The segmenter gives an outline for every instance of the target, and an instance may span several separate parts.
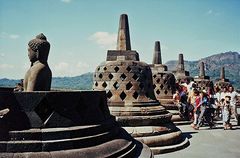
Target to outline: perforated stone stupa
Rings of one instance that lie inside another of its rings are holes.
[[[178,65],[177,63],[176,70],[172,72],[174,73],[174,74],[177,81],[177,82],[182,83],[180,82],[185,82],[186,79],[191,80],[189,81],[193,80],[193,78],[189,76],[189,71],[185,71],[184,60],[183,54],[179,54]]]
[[[220,74],[220,78],[216,80],[215,85],[215,86],[220,88],[220,89],[224,87],[226,87],[230,85],[229,79],[226,79],[225,76],[225,68],[223,67],[221,67]]]
[[[120,20],[118,34],[117,50],[108,50],[106,62],[104,62],[97,67],[94,76],[94,81],[93,90],[105,90],[108,98],[108,103],[111,114],[115,116],[118,122],[136,139],[144,143],[150,147],[155,154],[158,154],[175,150],[182,148],[188,144],[188,140],[182,139],[181,132],[171,121],[171,114],[164,109],[154,95],[152,77],[152,73],[149,65],[143,62],[139,61],[139,56],[137,52],[131,49],[130,36],[129,31],[128,18],[126,14],[120,15]]]
[[[154,92],[156,97],[161,103],[161,104],[167,108],[166,106],[174,106],[173,101],[173,94],[175,93],[176,89],[176,80],[174,76],[168,69],[166,65],[162,64],[161,50],[160,43],[159,41],[156,41],[155,44],[153,60],[152,64],[150,64],[151,69],[152,71],[152,75]]]
[[[199,69],[199,76],[195,77],[194,78],[194,82],[195,82],[197,87],[202,90],[206,90],[208,86],[209,87],[211,84],[210,77],[205,75],[205,67],[204,62],[200,62]]]

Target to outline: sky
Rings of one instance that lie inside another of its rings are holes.
[[[6,78],[17,79],[24,78],[25,73],[30,66],[30,64],[27,54],[27,45],[30,40],[40,33],[44,33],[51,44],[50,52],[48,62],[54,76],[76,76],[88,72],[94,72],[97,65],[106,60],[107,50],[116,48],[117,34],[119,22],[119,18],[121,14],[128,14],[132,50],[136,50],[139,54],[140,60],[148,63],[152,62],[155,41],[160,41],[161,45],[163,63],[165,62],[178,59],[178,54],[183,52],[185,60],[197,60],[211,55],[229,51],[236,51],[240,52],[240,0],[136,0],[48,0],[0,0],[0,78]]]

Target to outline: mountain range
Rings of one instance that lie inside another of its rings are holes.
[[[184,62],[185,66],[185,70],[189,71],[191,76],[198,76],[199,70],[199,64],[202,60],[205,64],[205,74],[210,77],[213,81],[219,78],[220,76],[220,70],[223,65],[225,68],[225,77],[230,80],[233,85],[238,89],[240,89],[240,54],[237,52],[233,52],[229,52],[221,53],[217,54],[194,61],[186,61]],[[86,73],[79,76],[71,77],[53,77],[52,82],[52,88],[55,89],[73,89],[88,90],[92,89],[93,81],[93,72],[88,72],[90,73]],[[0,87],[2,86],[7,87],[11,87],[16,86],[14,85],[20,81],[18,80],[13,80],[5,78],[1,79],[0,80]],[[165,63],[168,67],[169,70],[174,70],[176,67],[177,62],[176,60],[172,60]]]

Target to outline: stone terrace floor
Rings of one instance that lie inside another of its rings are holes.
[[[210,158],[240,158],[240,127],[239,125],[238,127],[236,122],[231,122],[233,125],[233,130],[223,130],[222,122],[218,121],[217,123],[216,121],[216,127],[213,129],[209,129],[209,127],[201,127],[200,130],[195,130],[190,127],[190,125],[182,125],[178,126],[182,131],[184,135],[185,136],[189,138],[190,142],[190,146],[182,150],[170,153],[168,153],[160,155],[156,155],[155,158]]]

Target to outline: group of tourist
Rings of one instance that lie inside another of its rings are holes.
[[[232,129],[232,126],[230,122],[230,118],[233,117],[233,121],[237,121],[237,109],[236,105],[237,101],[237,97],[240,96],[234,89],[233,85],[230,85],[221,89],[219,87],[215,87],[211,84],[203,89],[197,87],[196,83],[192,82],[186,81],[186,83],[178,85],[176,92],[173,96],[174,103],[178,106],[180,113],[181,117],[186,120],[191,120],[194,122],[190,125],[197,131],[203,124],[208,124],[210,128],[214,128],[214,118],[218,119],[221,118],[223,122],[224,129]]]

